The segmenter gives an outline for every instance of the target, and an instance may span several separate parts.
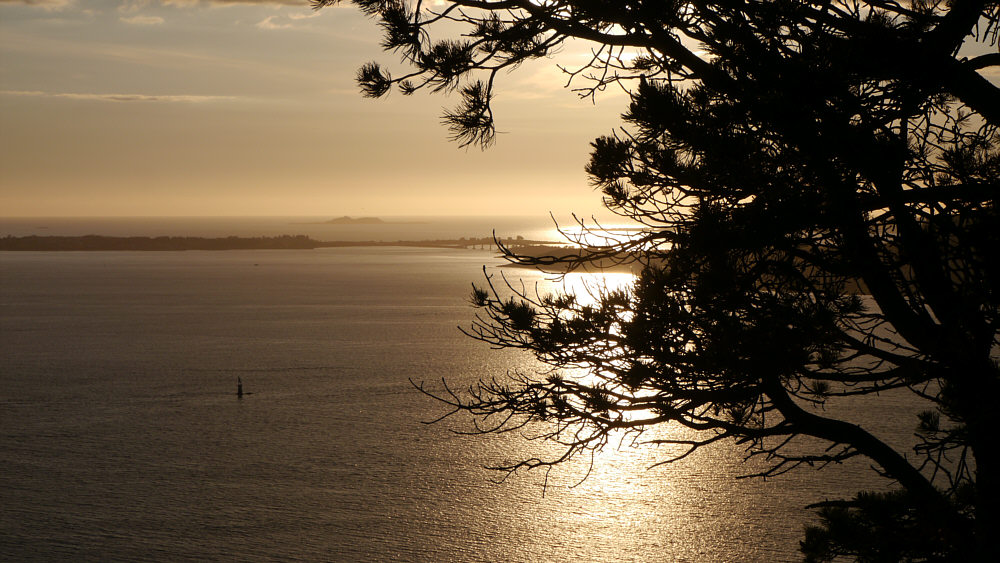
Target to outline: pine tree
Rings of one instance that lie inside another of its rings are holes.
[[[570,295],[505,297],[488,285],[472,294],[480,313],[468,332],[493,346],[527,349],[551,367],[587,366],[587,379],[519,375],[506,382],[485,381],[464,395],[427,389],[456,410],[481,418],[504,416],[510,425],[543,422],[568,450],[554,459],[526,459],[501,468],[508,471],[548,465],[605,444],[610,432],[637,432],[670,422],[703,432],[691,450],[730,438],[773,463],[762,475],[863,456],[901,489],[890,496],[863,495],[821,508],[824,526],[810,530],[802,548],[817,562],[842,554],[865,560],[996,558],[998,450],[994,403],[1000,396],[998,317],[1000,277],[993,254],[1000,243],[995,197],[1000,179],[999,3],[973,0],[836,1],[454,0],[441,7],[399,0],[356,0],[384,29],[383,48],[400,55],[407,68],[399,77],[375,62],[362,67],[357,77],[365,95],[379,97],[396,88],[406,94],[423,89],[459,92],[462,102],[443,116],[458,144],[488,146],[494,141],[493,93],[503,73],[526,61],[552,55],[569,40],[589,41],[596,55],[585,68],[569,70],[584,97],[617,83],[632,95],[621,131],[595,140],[587,170],[609,209],[646,227],[639,235],[585,248],[580,256],[525,257],[501,245],[512,262],[578,267],[595,259],[631,260],[641,272],[628,290],[603,292],[597,305],[585,305]],[[832,397],[876,393],[907,388],[928,404],[919,421],[918,458],[906,457],[863,429],[810,408]],[[802,437],[818,438],[825,446],[809,453],[789,446]],[[460,38],[434,39],[431,29],[465,25]],[[868,542],[850,531],[865,523],[884,541]]]

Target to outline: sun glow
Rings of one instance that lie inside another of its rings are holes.
[[[563,275],[561,292],[574,295],[581,306],[595,306],[599,304],[601,295],[616,291],[627,290],[635,280],[635,274],[624,272],[571,272]]]
[[[561,275],[558,281],[553,280],[550,291],[574,296],[577,308],[598,307],[601,303],[603,298],[615,292],[628,292],[635,279],[635,275],[627,272],[573,272]],[[580,365],[568,368],[564,367],[560,370],[560,376],[577,384],[597,390],[605,390],[614,395],[631,396],[637,392],[626,387],[619,381],[620,373],[601,372],[592,366]],[[647,409],[612,409],[614,416],[625,422],[638,423],[655,418],[655,413]],[[607,358],[616,353],[611,339],[618,334],[618,327],[612,326],[608,342],[590,342],[588,346],[606,347],[601,355]],[[623,358],[620,360],[608,359],[606,366],[627,370],[628,362]],[[632,314],[626,310],[620,313],[622,322],[628,322]],[[581,404],[580,408],[588,408]]]
[[[547,231],[544,236],[545,240],[549,240],[577,248],[601,246],[609,246],[623,242],[649,229],[638,226],[634,223],[603,223],[583,226],[579,225],[565,226],[557,226]]]

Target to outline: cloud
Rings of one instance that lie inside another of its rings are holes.
[[[120,17],[119,20],[125,23],[136,25],[156,25],[163,24],[165,20],[161,17],[157,16],[151,16],[135,15],[137,16],[125,17]]]
[[[183,8],[201,5],[220,6],[251,5],[300,6],[310,6],[309,0],[159,0],[159,4],[166,6],[171,6]],[[48,11],[61,11],[76,3],[76,0],[0,0],[0,4],[17,4],[38,7]],[[119,13],[134,13],[152,3],[154,0],[125,0],[118,8]]]
[[[90,58],[110,64],[142,65],[166,71],[181,70],[185,72],[238,72],[245,76],[249,73],[256,77],[267,76],[273,79],[327,83],[329,78],[327,73],[320,69],[247,58],[222,56],[209,50],[193,50],[189,45],[177,44],[165,48],[136,45],[126,45],[116,42],[83,42],[69,38],[55,38],[11,30],[0,34],[0,53],[32,53],[64,58],[68,52],[77,57]],[[5,83],[0,77],[0,88],[13,86],[11,82]]]
[[[39,7],[47,11],[60,11],[70,6],[74,0],[0,0],[0,4],[18,4]]]
[[[256,27],[260,29],[270,30],[285,29],[293,28],[293,24],[289,23],[279,23],[274,20],[279,17],[272,15],[257,23]]]
[[[125,0],[118,8],[118,12],[122,14],[133,14],[138,12],[150,4],[150,0]]]
[[[272,30],[297,28],[302,29],[308,24],[303,21],[320,15],[317,11],[310,13],[293,13],[285,15],[272,15],[257,23],[256,27],[260,29]],[[299,22],[305,25],[296,25]]]
[[[39,91],[1,90],[0,95],[30,97],[39,97],[94,101],[121,102],[155,102],[178,103],[200,103],[230,101],[237,100],[237,97],[229,96],[194,95],[155,95],[111,93],[104,94],[88,93],[55,93]]]

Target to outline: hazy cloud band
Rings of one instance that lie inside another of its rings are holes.
[[[104,94],[88,93],[53,93],[41,91],[2,90],[0,95],[59,98],[79,100],[84,100],[118,102],[156,102],[179,103],[198,103],[232,101],[239,98],[230,96],[194,95],[155,95],[111,93]]]
[[[203,4],[216,5],[272,5],[305,6],[309,5],[308,0],[160,0],[159,4],[183,7]],[[0,0],[0,4],[20,4],[30,6],[35,6],[51,10],[64,8],[73,3],[72,0]]]

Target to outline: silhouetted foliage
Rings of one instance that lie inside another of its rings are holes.
[[[939,521],[936,514],[919,513],[903,490],[887,493],[860,493],[853,500],[819,503],[822,526],[807,527],[802,547],[806,562],[813,563],[833,561],[840,557],[850,557],[859,561],[893,563],[903,561],[976,561],[972,544],[965,542],[965,536],[946,522]],[[955,510],[967,514],[970,509],[970,491],[966,487],[959,490],[952,500]]]
[[[632,96],[621,130],[596,140],[587,170],[609,209],[646,227],[638,235],[611,237],[575,256],[523,256],[501,245],[510,260],[521,264],[578,267],[590,260],[631,261],[643,270],[628,291],[603,293],[595,306],[569,297],[520,294],[512,300],[492,285],[477,289],[472,302],[482,311],[468,332],[493,346],[527,349],[552,368],[585,367],[589,376],[515,374],[507,381],[485,381],[463,393],[435,393],[457,412],[471,413],[484,433],[540,422],[566,451],[553,459],[526,459],[498,469],[542,468],[605,445],[612,432],[639,433],[670,422],[703,432],[698,440],[664,440],[695,449],[729,437],[772,464],[761,476],[863,456],[901,488],[898,496],[869,496],[822,514],[828,534],[812,530],[805,546],[816,557],[851,555],[866,560],[955,558],[972,548],[983,561],[996,556],[998,451],[994,404],[1000,396],[1000,372],[996,359],[1000,278],[993,255],[1000,242],[995,196],[1000,176],[1000,88],[985,77],[999,68],[1000,4],[994,1],[708,1],[454,0],[443,5],[398,1],[356,2],[386,28],[385,48],[398,52],[410,70],[397,78],[371,65],[361,72],[364,93],[381,95],[398,86],[405,94],[423,88],[457,91],[463,101],[444,118],[459,144],[487,146],[494,140],[493,92],[499,73],[532,59],[553,55],[572,40],[589,43],[594,57],[583,68],[566,70],[583,97],[617,84]],[[921,443],[908,458],[859,426],[817,414],[829,397],[876,393],[907,388],[929,404],[918,420]],[[878,524],[887,542],[869,557],[838,529]],[[462,39],[436,39],[431,31],[465,25]],[[894,534],[920,539],[910,548]],[[904,519],[890,534],[886,521]],[[971,490],[967,505],[955,498]],[[315,0],[317,8],[337,0]]]

